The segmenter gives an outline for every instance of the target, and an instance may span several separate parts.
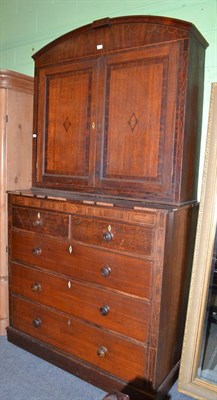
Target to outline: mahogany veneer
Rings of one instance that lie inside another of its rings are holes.
[[[86,192],[135,198],[164,203],[178,204],[197,199],[197,185],[203,93],[204,53],[207,43],[192,24],[167,18],[155,17],[121,17],[102,21],[99,25],[94,23],[70,32],[46,46],[34,55],[37,93],[35,108],[35,143],[34,150],[35,164],[33,186]]]
[[[161,17],[137,16],[101,20],[75,30],[57,39],[34,55],[36,84],[34,112],[33,169],[33,185],[30,191],[19,191],[9,194],[10,321],[7,337],[10,341],[109,392],[116,391],[128,394],[132,400],[162,399],[176,379],[181,351],[193,254],[198,208],[196,200],[203,88],[205,40],[191,23]]]
[[[198,208],[197,204],[180,207],[151,208],[143,204],[138,211],[133,203],[127,207],[83,203],[64,199],[54,199],[28,192],[20,194],[10,194],[10,286],[11,326],[8,330],[8,339],[17,342],[16,336],[24,338],[34,353],[38,354],[37,347],[43,345],[47,349],[71,360],[70,366],[63,366],[75,374],[79,365],[95,369],[94,381],[82,371],[80,376],[109,390],[107,379],[108,373],[114,389],[123,389],[127,382],[131,382],[137,397],[140,391],[149,398],[148,392],[150,384],[153,392],[158,392],[159,387],[167,378],[171,370],[171,366],[177,370],[181,349],[187,297],[183,293],[188,288]],[[93,236],[83,227],[93,223]],[[133,245],[128,245],[130,232],[135,236],[132,240]],[[110,233],[113,237],[108,241],[104,233]],[[103,374],[106,382],[99,380]],[[135,243],[138,239],[138,251]]]

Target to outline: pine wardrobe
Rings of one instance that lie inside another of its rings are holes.
[[[0,210],[1,208],[0,217],[0,335],[5,336],[9,320],[8,299],[8,221],[7,190],[26,189],[31,188],[32,180],[32,136],[33,114],[33,89],[34,83],[32,77],[17,72],[4,69],[0,69]]]
[[[191,23],[164,17],[146,16],[130,16],[99,20],[65,34],[34,54],[35,69],[34,125],[33,136],[33,184],[30,190],[19,190],[9,194],[10,325],[7,330],[10,341],[91,383],[107,391],[122,390],[136,400],[163,398],[177,377],[181,352],[198,210],[197,189],[203,92],[204,59],[207,42]]]

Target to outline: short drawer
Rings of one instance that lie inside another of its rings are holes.
[[[114,331],[141,341],[145,343],[148,339],[150,306],[147,302],[135,298],[111,291],[102,289],[96,286],[86,284],[67,278],[46,273],[36,269],[22,266],[17,264],[11,264],[11,282],[10,287],[12,292],[64,312]]]
[[[151,261],[112,252],[87,246],[74,242],[70,243],[22,231],[12,231],[12,253],[11,257],[13,261],[17,261],[25,264],[32,265],[48,270],[66,275],[74,279],[97,284],[107,287],[136,295],[149,300],[151,296],[151,279],[153,266]]]
[[[84,217],[72,216],[72,237],[74,240],[94,246],[99,246],[113,251],[124,252],[151,257],[153,253],[154,229],[153,227],[143,226],[121,223]]]
[[[13,312],[12,321],[12,326],[17,329],[27,334],[61,350],[64,352],[83,360],[96,366],[103,370],[113,374],[122,379],[130,381],[140,377],[147,378],[147,351],[146,347],[117,335],[109,333],[87,323],[74,319],[50,309],[19,298],[12,297],[12,308]]]
[[[27,208],[17,207],[12,207],[12,226],[15,228],[35,232],[42,234],[59,238],[68,238],[69,234],[69,215],[53,212],[49,212],[41,210],[34,209],[26,207]]]

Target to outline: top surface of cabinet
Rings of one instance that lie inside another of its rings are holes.
[[[8,89],[12,89],[12,90],[21,92],[26,93],[33,94],[34,84],[34,79],[30,76],[13,71],[8,70],[0,68],[0,88]]]
[[[206,48],[208,44],[204,38],[193,24],[185,21],[165,17],[153,16],[129,16],[113,18],[105,18],[94,22],[76,29],[63,35],[50,43],[33,55],[37,67],[51,64],[58,62],[68,61],[73,59],[94,56],[101,54],[157,43],[174,40],[185,39],[192,35]]]
[[[99,20],[68,33],[46,46],[34,55],[36,71],[34,163],[33,186],[46,188],[117,196],[123,198],[137,198],[157,203],[178,204],[197,200],[197,180],[199,156],[203,85],[205,40],[192,24],[182,21],[159,17],[151,17],[139,16]]]

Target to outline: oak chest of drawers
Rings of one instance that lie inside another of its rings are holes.
[[[136,16],[101,20],[72,31],[47,45],[33,56],[35,63],[34,127],[33,136],[33,180],[31,190],[9,194],[10,323],[7,332],[10,341],[110,392],[115,389],[128,393],[132,400],[160,399],[166,394],[177,376],[182,344],[198,210],[197,191],[203,88],[205,40],[191,23],[162,17]]]
[[[179,209],[172,207],[158,208],[129,206],[124,208],[120,206],[71,201],[64,199],[45,198],[27,193],[10,195],[10,286],[11,326],[8,331],[9,338],[21,341],[23,346],[37,353],[43,353],[43,357],[58,364],[58,360],[67,359],[66,369],[80,376],[90,375],[88,379],[93,383],[99,382],[99,376],[106,381],[103,386],[109,390],[109,384],[122,389],[129,382],[138,389],[137,399],[140,391],[146,393],[151,385],[153,391],[164,385],[172,365],[176,369],[180,354],[184,324],[184,308],[180,301],[180,295],[189,277],[191,262],[188,251],[192,249],[197,216],[197,205],[185,206]],[[162,393],[166,390],[166,386],[162,388]]]

